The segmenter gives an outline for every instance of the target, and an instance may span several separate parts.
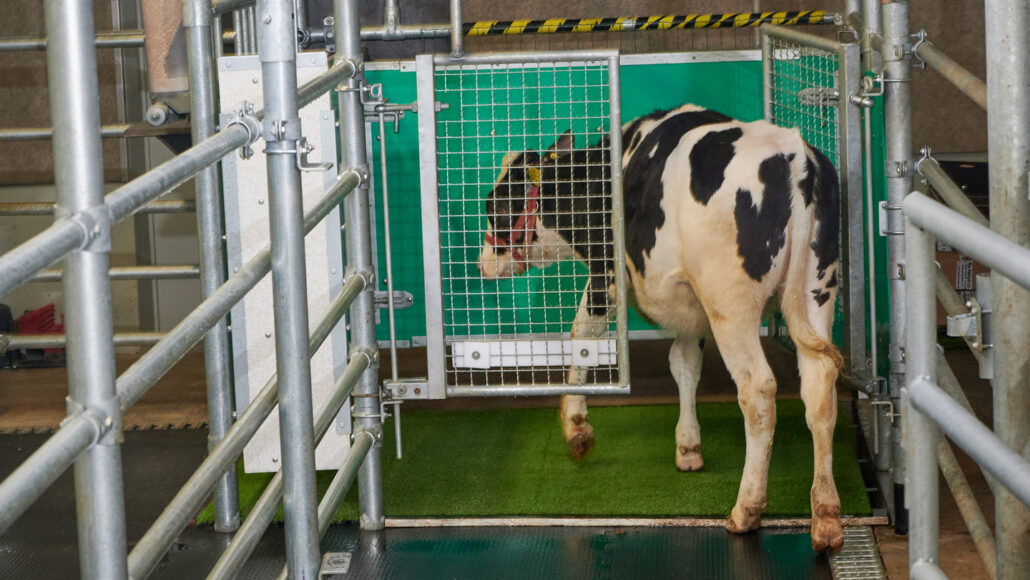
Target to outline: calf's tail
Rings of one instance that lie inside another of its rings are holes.
[[[839,185],[834,166],[819,152],[804,144],[805,158],[796,160],[794,175],[801,175],[801,167],[815,174],[795,181],[797,188],[792,196],[793,212],[790,255],[781,306],[793,340],[799,350],[832,363],[839,370],[843,368],[843,357],[828,335],[813,326],[809,313],[808,302],[814,303],[814,296],[807,287],[820,265],[824,266],[824,276],[835,276],[839,266],[839,257],[829,265],[820,264],[816,251],[816,236],[830,236],[830,242],[836,245],[839,228]],[[821,308],[835,308],[834,301],[836,286],[830,296]],[[829,229],[820,233],[820,227]]]

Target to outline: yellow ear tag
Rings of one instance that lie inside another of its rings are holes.
[[[528,168],[527,173],[532,183],[536,185],[539,185],[541,181],[541,177],[539,169],[533,168]]]

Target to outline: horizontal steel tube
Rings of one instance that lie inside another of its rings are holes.
[[[618,395],[631,393],[629,388],[609,385],[523,386],[504,385],[498,386],[448,386],[446,390],[447,397],[483,397],[506,396],[522,397],[527,396],[549,396],[569,394],[576,395]]]
[[[246,143],[249,136],[247,129],[240,125],[231,125],[215,135],[199,143],[168,161],[158,166],[107,195],[105,200],[110,212],[113,222],[118,222],[135,213],[141,206],[189,180],[201,170],[217,161]]]
[[[230,544],[207,576],[208,580],[217,580],[233,578],[250,555],[274,516],[283,495],[282,471],[280,470],[273,477]],[[371,358],[363,353],[355,353],[335,386],[333,395],[320,412],[315,427],[314,439],[316,444],[321,441],[346,399],[351,393],[361,375],[368,366]]]
[[[1002,236],[917,192],[914,192],[906,197],[903,204],[905,215],[920,227],[930,232],[936,237],[961,250],[981,263],[1013,280],[1025,288],[1030,288],[1030,250],[1007,239]]]
[[[255,0],[213,0],[212,5],[212,12],[214,16],[227,13],[236,10],[243,8],[250,7],[255,5]]]
[[[251,289],[271,270],[270,246],[266,246],[213,294],[204,301],[168,333],[168,337],[140,358],[117,379],[117,388],[123,412],[129,408],[162,376],[171,368]],[[361,180],[356,172],[348,170],[343,173],[328,194],[305,216],[305,232],[310,232]]]
[[[938,72],[961,92],[969,97],[983,109],[987,110],[987,90],[986,83],[938,49],[933,43],[926,41],[916,44],[915,53],[931,68]]]
[[[199,265],[149,265],[147,266],[113,267],[109,271],[109,279],[113,281],[132,280],[190,279],[199,277]],[[57,282],[61,280],[62,271],[58,269],[50,269],[41,272],[28,281],[33,283],[50,282]]]
[[[179,533],[202,506],[210,491],[220,477],[233,463],[278,402],[278,375],[273,375],[250,403],[219,443],[176,495],[129,555],[129,570],[132,577],[141,578],[149,574]],[[340,294],[335,298],[328,314],[309,339],[309,352],[315,353],[338,322],[365,283],[365,278],[354,274],[345,284]],[[338,390],[346,391],[336,408],[342,405],[357,378],[367,365],[367,356],[353,357],[341,377]],[[246,523],[236,535],[244,533]],[[335,404],[335,396],[329,404]]]
[[[81,246],[86,240],[86,232],[81,226],[68,219],[59,219],[43,231],[4,254],[0,256],[0,297],[4,296],[25,282],[41,270],[54,264],[69,252]]]
[[[948,576],[944,574],[937,564],[927,561],[917,561],[911,565],[910,576],[911,580],[948,580]]]
[[[340,82],[352,78],[356,72],[355,62],[348,60],[342,60],[329,69],[298,88],[298,108],[302,108],[311,103]]]
[[[924,380],[918,380],[909,385],[909,397],[915,408],[931,418],[947,436],[1011,491],[1025,505],[1030,506],[1030,464],[1016,452],[1001,442],[993,432],[932,382]]]
[[[53,135],[53,129],[49,127],[34,127],[32,128],[8,128],[0,129],[0,142],[7,141],[22,141],[45,140],[51,139]],[[128,124],[115,124],[101,126],[101,138],[115,138],[124,137],[126,133],[132,126]]]
[[[95,44],[97,48],[138,48],[144,46],[144,32],[140,30],[123,30],[121,31],[101,32],[96,34]],[[26,51],[45,50],[47,45],[47,39],[43,37],[0,37],[0,52],[15,51]]]
[[[930,158],[924,158],[917,163],[917,170],[934,189],[949,207],[985,227],[989,227],[989,222],[986,216],[973,204],[962,190],[947,174],[936,161]]]
[[[759,29],[768,33],[768,35],[775,38],[808,46],[836,54],[840,47],[836,41],[816,36],[781,26],[769,24],[762,24]]]
[[[532,52],[523,52],[485,53],[471,54],[458,58],[445,54],[437,54],[433,56],[434,65],[443,66],[455,64],[464,65],[495,64],[507,64],[513,62],[535,63],[561,61],[569,60],[569,51],[534,51]],[[603,49],[601,50],[593,50],[575,51],[574,56],[577,61],[602,61],[618,57],[618,51]]]
[[[109,427],[98,413],[79,413],[69,419],[40,447],[34,452],[0,484],[0,535],[25,512],[24,511],[40,496],[72,465],[81,452],[91,446]]]
[[[17,349],[39,349],[62,348],[66,347],[66,337],[62,334],[16,335],[10,335],[10,340],[6,350]],[[151,346],[161,341],[167,335],[157,332],[134,332],[130,333],[115,333],[114,338],[114,346]]]
[[[50,216],[54,215],[55,202],[0,202],[0,216]],[[157,200],[144,205],[136,211],[136,215],[155,214],[170,214],[193,213],[197,209],[194,200]]]

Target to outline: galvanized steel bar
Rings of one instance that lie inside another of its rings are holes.
[[[986,83],[942,52],[931,42],[925,40],[916,45],[914,52],[919,57],[931,68],[939,73],[961,92],[970,98],[983,109],[987,110],[987,88]]]
[[[888,391],[896,409],[901,409],[900,393],[905,381],[906,366],[904,349],[906,328],[904,259],[905,251],[905,239],[901,234],[904,228],[900,206],[907,194],[913,190],[912,165],[913,150],[911,132],[910,86],[911,55],[904,47],[909,43],[907,1],[893,1],[881,5],[884,39],[882,52],[883,58],[884,100],[886,126],[885,147],[887,188],[886,199],[888,232],[897,232],[887,238],[887,272],[890,301],[890,326]],[[895,420],[892,433],[894,456],[893,474],[894,484],[895,527],[903,532],[906,525],[903,504],[905,469],[900,422]]]
[[[311,370],[307,344],[308,328],[306,257],[304,244],[302,190],[298,160],[298,141],[301,136],[297,91],[296,60],[297,42],[292,0],[257,0],[257,12],[261,14],[258,35],[265,107],[266,148],[271,246],[276,365],[279,382],[279,427],[281,443],[287,562],[296,578],[317,577],[320,558],[318,544],[314,441],[312,422]]]
[[[361,529],[378,530],[384,527],[381,448],[382,444],[382,420],[379,401],[378,361],[376,359],[365,372],[357,386],[353,413],[356,429],[367,431],[377,439],[359,471],[359,504]],[[339,93],[341,159],[343,166],[361,170],[364,176],[368,174],[364,125],[364,113],[360,98],[360,89],[364,79],[360,72],[348,81],[347,90]],[[367,179],[363,179],[357,191],[346,200],[344,211],[347,226],[345,230],[346,253],[349,267],[358,271],[372,271],[373,265],[370,213],[371,203]],[[337,53],[340,58],[361,62],[360,20],[357,0],[335,0],[334,15],[338,42]],[[370,285],[356,300],[349,317],[352,349],[374,351],[379,347],[375,330],[375,314],[374,285]]]
[[[991,529],[980,507],[949,443],[943,438],[938,442],[937,457],[941,472],[950,490],[972,540],[991,580],[995,579],[997,574],[996,557],[996,545]]]
[[[936,563],[924,561],[913,563],[910,569],[910,578],[913,580],[948,580],[948,578]]]
[[[464,32],[462,29],[462,0],[450,0],[451,44],[451,56],[459,58],[464,55]]]
[[[22,335],[13,334],[6,336],[8,342],[4,350],[27,349],[69,348],[67,336],[63,334]],[[158,332],[131,332],[114,334],[112,340],[114,346],[150,346],[156,344],[165,338],[166,334]]]
[[[111,429],[78,456],[74,469],[80,572],[86,578],[123,578],[126,574],[126,539],[121,456],[121,416],[117,404],[110,287],[108,281],[111,222],[100,215],[90,233],[91,243],[68,255],[64,262],[65,327],[68,343],[67,362],[69,393],[68,400],[69,416],[81,409],[93,409],[105,415],[104,422],[111,421]],[[104,187],[100,129],[99,94],[94,36],[93,3],[88,0],[46,0],[44,8],[48,41],[47,66],[52,125],[55,129],[52,141],[59,216],[104,209]]]
[[[881,46],[877,43],[881,39],[882,27],[882,21],[881,0],[862,0],[862,18],[861,39],[863,63],[863,71],[881,72],[883,64],[880,52]]]
[[[190,116],[192,141],[198,143],[214,135],[216,130],[215,103],[214,53],[212,27],[213,21],[210,0],[183,0],[182,24],[186,32],[191,108]],[[216,293],[226,279],[220,190],[217,165],[210,165],[195,175],[195,181],[202,298],[206,299]],[[233,419],[232,383],[229,362],[232,358],[226,318],[221,318],[204,337],[204,352],[208,415],[208,451],[215,447],[231,426]],[[229,468],[214,489],[214,529],[220,532],[231,532],[239,527],[238,489],[235,468]]]
[[[971,219],[985,227],[989,227],[988,219],[982,213],[969,199],[959,186],[955,184],[934,159],[928,157],[920,160],[916,165],[917,170],[934,189],[946,204],[966,217]]]
[[[930,417],[921,412],[923,408],[917,405],[917,385],[933,381],[936,376],[936,312],[933,287],[934,243],[932,236],[920,228],[911,220],[907,220],[905,229],[906,243],[906,337],[905,348],[907,364],[906,386],[903,392],[903,400],[906,406],[903,418],[908,441],[906,463],[907,470],[905,503],[909,513],[909,557],[910,569],[920,562],[938,563],[939,503],[937,451],[939,435],[937,427]]]
[[[815,48],[819,50],[836,54],[838,51],[840,44],[834,40],[815,36],[778,25],[767,23],[763,23],[759,27],[772,37],[783,40]]]
[[[86,241],[88,232],[81,224],[70,219],[60,218],[45,230],[4,254],[0,256],[0,296],[5,296],[24,283],[41,270],[55,263],[71,251],[83,245]]]
[[[253,7],[255,4],[255,0],[213,0],[211,3],[212,14],[216,17],[223,14],[236,10],[240,10],[249,7]]]
[[[298,89],[298,108],[303,108],[340,83],[354,76],[358,70],[359,65],[354,60],[338,59],[332,67],[311,80]]]
[[[129,556],[129,569],[133,578],[142,578],[151,572],[176,537],[202,506],[213,486],[224,471],[233,466],[240,454],[278,402],[278,377],[274,374],[248,405],[217,446],[213,449],[148,530]],[[366,285],[367,275],[355,274],[347,280],[322,321],[309,338],[308,349],[310,353],[316,352],[338,323],[358,292]],[[339,388],[327,406],[331,409],[338,397],[340,402],[330,416],[334,416],[348,395],[357,377],[371,358],[362,354],[353,357],[337,382]],[[245,533],[242,529],[236,535]]]
[[[48,140],[52,138],[53,134],[53,129],[49,127],[32,127],[30,128],[8,128],[0,129],[0,142],[12,142],[42,140]],[[128,124],[115,124],[111,125],[103,125],[100,130],[100,136],[103,138],[114,138],[125,137],[127,132],[132,126]]]
[[[144,43],[144,32],[140,30],[122,30],[120,31],[99,32],[95,34],[94,41],[95,48],[141,48]],[[19,51],[40,51],[47,49],[47,37],[15,37],[9,36],[0,38],[0,52]]]
[[[108,276],[111,281],[136,280],[192,279],[200,277],[200,267],[196,265],[149,265],[145,266],[111,267],[109,271]],[[41,272],[29,280],[30,283],[59,282],[62,276],[62,271],[58,269],[49,269]]]
[[[616,395],[630,392],[628,387],[612,384],[600,384],[596,385],[582,385],[526,386],[504,385],[487,386],[467,385],[447,385],[446,390],[447,397],[513,397],[538,396],[573,395]]]
[[[167,337],[140,358],[118,378],[117,385],[122,411],[126,410],[141,397],[196,344],[213,325],[227,314],[233,306],[269,272],[271,263],[270,248],[266,246],[229,279],[216,293],[204,301],[168,333]],[[309,232],[318,223],[355,188],[360,179],[356,172],[348,170],[342,174],[336,184],[317,206],[310,210],[305,220],[305,231]]]
[[[1023,0],[987,0],[985,4],[988,152],[990,195],[991,229],[1022,248],[1030,247],[1030,201],[1028,197],[1028,173],[1030,169],[1030,94],[1030,4]],[[1030,286],[1023,280],[996,271],[991,274],[993,301],[994,426],[1000,440],[1010,448],[1024,452],[1024,458],[1030,459],[1027,446],[1030,440],[1030,389],[1027,385],[1030,364]],[[998,579],[1009,580],[1024,577],[1030,568],[1030,511],[1007,490],[998,490],[995,496],[996,538],[998,549]]]
[[[1018,453],[1003,442],[985,425],[937,386],[928,380],[914,380],[909,387],[909,398],[915,408],[932,419],[948,437],[958,445],[1009,490],[1015,499],[1025,506],[1030,506],[1030,463],[1023,459]],[[999,557],[999,564],[1003,564],[1003,559]],[[999,568],[999,578],[1002,572]]]
[[[83,451],[92,445],[112,427],[106,423],[104,414],[88,410],[64,421],[58,430],[0,483],[0,534],[5,531],[58,479]]]
[[[283,473],[285,466],[274,475],[228,547],[222,554],[207,577],[210,580],[227,580],[235,577],[241,567],[251,554],[270,523],[283,497]],[[321,441],[346,399],[350,396],[364,371],[375,357],[363,351],[354,353],[340,378],[336,381],[332,396],[320,410],[315,427],[315,442]],[[348,455],[349,460],[354,452],[353,446]],[[303,578],[298,574],[294,574],[294,578]],[[318,540],[314,548],[318,551]],[[323,532],[318,531],[319,539]]]
[[[0,202],[0,216],[53,215],[55,206],[54,202]],[[193,200],[157,200],[144,205],[135,212],[138,215],[191,213],[195,211],[195,204]]]
[[[904,201],[905,214],[916,224],[997,272],[1006,276],[1018,284],[1030,288],[1030,249],[1014,242],[984,227],[922,194],[914,193]],[[995,321],[998,313],[995,309]]]

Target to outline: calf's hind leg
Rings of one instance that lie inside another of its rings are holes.
[[[776,408],[775,404],[776,382],[759,341],[760,310],[747,317],[738,311],[731,320],[709,313],[713,332],[726,365],[738,388],[738,401],[745,420],[746,450],[745,463],[736,503],[726,523],[727,529],[736,534],[758,529],[767,501],[767,477],[776,420]]]
[[[701,452],[700,428],[696,414],[696,393],[701,371],[704,339],[691,334],[682,334],[677,336],[670,350],[669,357],[670,370],[678,386],[680,397],[680,414],[676,429],[676,465],[680,471],[699,471],[704,464]]]

